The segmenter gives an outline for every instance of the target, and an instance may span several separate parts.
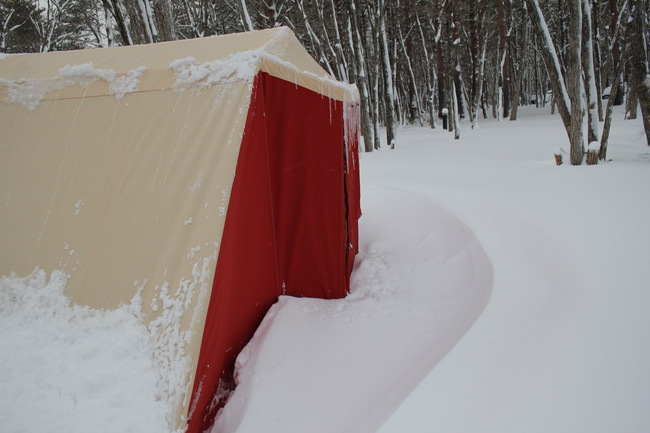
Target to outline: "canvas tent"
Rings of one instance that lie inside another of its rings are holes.
[[[196,433],[208,427],[232,385],[233,362],[272,303],[281,295],[333,298],[345,296],[357,246],[357,222],[360,215],[357,142],[358,103],[356,89],[333,80],[307,53],[289,29],[280,29],[157,44],[78,51],[0,57],[0,275],[30,273],[36,266],[49,271],[58,269],[70,274],[66,293],[73,303],[104,309],[141,299],[143,315],[155,343],[155,362],[161,378],[160,395],[171,403],[170,426]]]

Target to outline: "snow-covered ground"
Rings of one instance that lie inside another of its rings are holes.
[[[417,191],[447,209],[472,228],[494,266],[495,281],[491,299],[478,321],[387,421],[380,432],[529,432],[650,432],[650,271],[645,258],[650,249],[650,225],[647,220],[650,203],[644,191],[650,176],[650,155],[640,121],[624,121],[620,112],[616,117],[607,165],[573,167],[553,165],[550,148],[567,140],[559,119],[540,110],[526,109],[518,121],[504,124],[484,123],[480,131],[464,131],[462,142],[454,143],[435,134],[427,138],[412,130],[402,131],[403,161],[373,163],[371,158],[384,159],[378,154],[364,158],[365,179]]]
[[[396,149],[361,155],[362,197],[361,243],[349,298],[331,301],[283,297],[272,309],[251,342],[239,357],[238,386],[214,429],[214,433],[365,433],[408,433],[603,432],[650,432],[650,271],[646,262],[650,247],[650,203],[646,191],[650,183],[650,156],[640,120],[626,121],[616,111],[609,151],[610,162],[596,166],[555,166],[553,154],[558,144],[569,150],[559,116],[551,116],[548,109],[522,108],[518,122],[483,120],[474,132],[465,124],[458,142],[448,132],[408,126],[400,130]],[[156,398],[156,377],[147,371],[148,359],[145,329],[130,317],[138,302],[112,313],[69,308],[61,295],[65,280],[56,274],[48,285],[42,273],[29,278],[5,277],[0,282],[0,432],[165,432],[165,409]]]

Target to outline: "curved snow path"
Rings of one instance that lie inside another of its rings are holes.
[[[493,286],[493,271],[491,263],[472,231],[459,220],[422,195],[380,187],[365,187],[363,193],[363,216],[360,223],[360,250],[352,277],[352,293],[343,300],[329,300],[283,297],[272,307],[252,340],[238,358],[238,385],[214,427],[213,433],[254,433],[265,432],[302,433],[375,432],[416,386],[452,348],[480,315],[488,301]]]

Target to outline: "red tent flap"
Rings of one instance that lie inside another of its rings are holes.
[[[189,412],[188,433],[198,433],[210,427],[219,408],[223,406],[229,391],[234,387],[233,376],[235,358],[252,336],[267,311],[281,294],[302,297],[336,298],[345,297],[349,288],[349,276],[356,251],[359,190],[357,145],[355,137],[347,147],[344,130],[344,104],[260,71],[256,78],[230,200],[205,327]]]

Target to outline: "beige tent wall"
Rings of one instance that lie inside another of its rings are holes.
[[[119,100],[111,96],[46,101],[32,112],[14,106],[0,105],[3,131],[0,141],[0,275],[13,271],[24,276],[38,266],[49,272],[59,268],[70,275],[66,294],[76,303],[106,310],[130,302],[140,287],[147,321],[166,320],[161,299],[166,289],[177,303],[167,307],[183,314],[180,329],[169,323],[155,329],[161,334],[176,330],[175,340],[182,341],[184,332],[192,333],[188,347],[176,347],[191,357],[188,373],[195,371],[209,292],[211,288],[222,231],[250,94],[249,82],[201,91],[178,94],[170,90],[131,94]],[[230,104],[215,105],[215,97],[225,91]],[[179,400],[188,398],[169,388],[165,397]],[[182,352],[170,356],[182,363]],[[161,348],[161,356],[169,357],[168,348]],[[158,359],[163,365],[170,360]],[[244,110],[233,110],[231,104]]]
[[[160,395],[176,408],[169,421],[176,427],[184,426],[212,283],[254,77],[261,70],[338,100],[355,99],[355,91],[331,80],[286,28],[235,35],[150,45],[6,57],[0,60],[0,274],[28,275],[37,266],[47,271],[62,270],[70,275],[66,293],[74,303],[107,310],[131,301],[138,293],[142,296],[143,312],[157,345],[156,361],[160,370],[186,370],[186,376],[161,385]],[[170,62],[192,56],[197,72],[180,91],[177,71],[170,69]],[[236,56],[235,68],[217,67],[219,82],[209,82],[200,75],[213,62]],[[110,86],[144,65],[135,84],[123,97]],[[61,70],[69,65],[102,72],[97,76],[64,77]],[[35,97],[25,97],[33,90]]]
[[[0,241],[0,261],[3,272],[29,273],[35,266],[63,270],[70,274],[70,295],[76,302],[98,308],[113,308],[131,299],[135,282],[149,279],[148,285],[162,285],[163,277],[188,276],[197,258],[214,258],[224,219],[245,117],[238,111],[214,105],[215,89],[201,93],[189,91],[179,95],[171,91],[138,93],[119,100],[108,96],[91,98],[48,101],[32,113],[0,104],[0,115],[9,127],[2,134],[2,202]],[[228,94],[236,105],[246,106],[249,95],[248,83],[229,87]],[[156,268],[157,264],[180,266],[184,264],[184,270]],[[179,262],[180,251],[185,259]]]

